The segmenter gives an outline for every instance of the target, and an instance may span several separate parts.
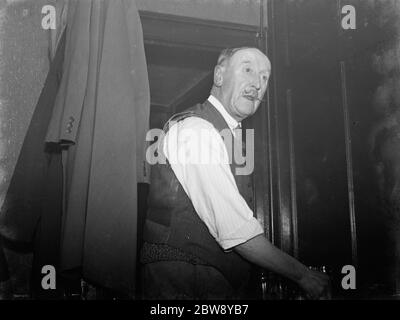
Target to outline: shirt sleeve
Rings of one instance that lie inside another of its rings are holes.
[[[211,234],[224,250],[228,250],[264,232],[259,222],[253,217],[253,213],[239,192],[229,164],[227,151],[220,135],[210,123],[197,117],[189,117],[172,126],[165,137],[163,148],[164,153],[183,188],[190,199],[198,215],[206,225]]]

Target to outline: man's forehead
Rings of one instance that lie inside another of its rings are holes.
[[[270,71],[271,67],[270,61],[269,60],[266,55],[265,55],[259,50],[255,48],[243,48],[245,49],[241,49],[234,53],[235,54],[231,57],[231,61],[234,63],[243,63],[247,62],[251,63],[252,62],[259,63],[263,64],[265,68],[269,71]]]

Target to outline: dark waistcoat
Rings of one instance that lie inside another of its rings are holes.
[[[186,253],[199,258],[207,264],[217,268],[235,288],[243,287],[248,279],[251,265],[234,251],[225,252],[216,241],[209,232],[204,222],[200,219],[193,206],[191,201],[176,177],[168,162],[164,164],[155,164],[151,170],[151,182],[148,203],[148,210],[144,230],[144,241],[149,243],[164,244],[181,250]],[[167,132],[170,123],[179,121],[192,116],[201,118],[211,123],[219,133],[223,129],[229,130],[227,124],[221,114],[207,101],[172,117],[163,129]],[[234,169],[238,167],[232,160],[230,166],[240,193],[251,208],[252,196],[251,176],[237,175]],[[163,152],[161,146],[157,152]]]

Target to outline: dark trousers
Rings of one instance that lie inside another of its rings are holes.
[[[142,278],[143,298],[146,300],[160,299],[161,300],[171,300],[175,299],[184,300],[193,300],[200,299],[209,300],[218,299],[229,300],[238,298],[229,282],[226,279],[218,270],[211,266],[201,265],[196,265],[181,261],[160,261],[142,265]]]
[[[6,281],[9,280],[9,272],[6,257],[4,253],[3,248],[2,239],[0,235],[0,282]]]

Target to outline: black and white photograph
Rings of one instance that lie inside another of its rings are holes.
[[[400,0],[0,0],[0,301],[128,301],[145,304],[145,314],[153,319],[218,316],[244,319],[254,304],[265,308],[279,300],[298,305],[321,301],[400,300]]]

